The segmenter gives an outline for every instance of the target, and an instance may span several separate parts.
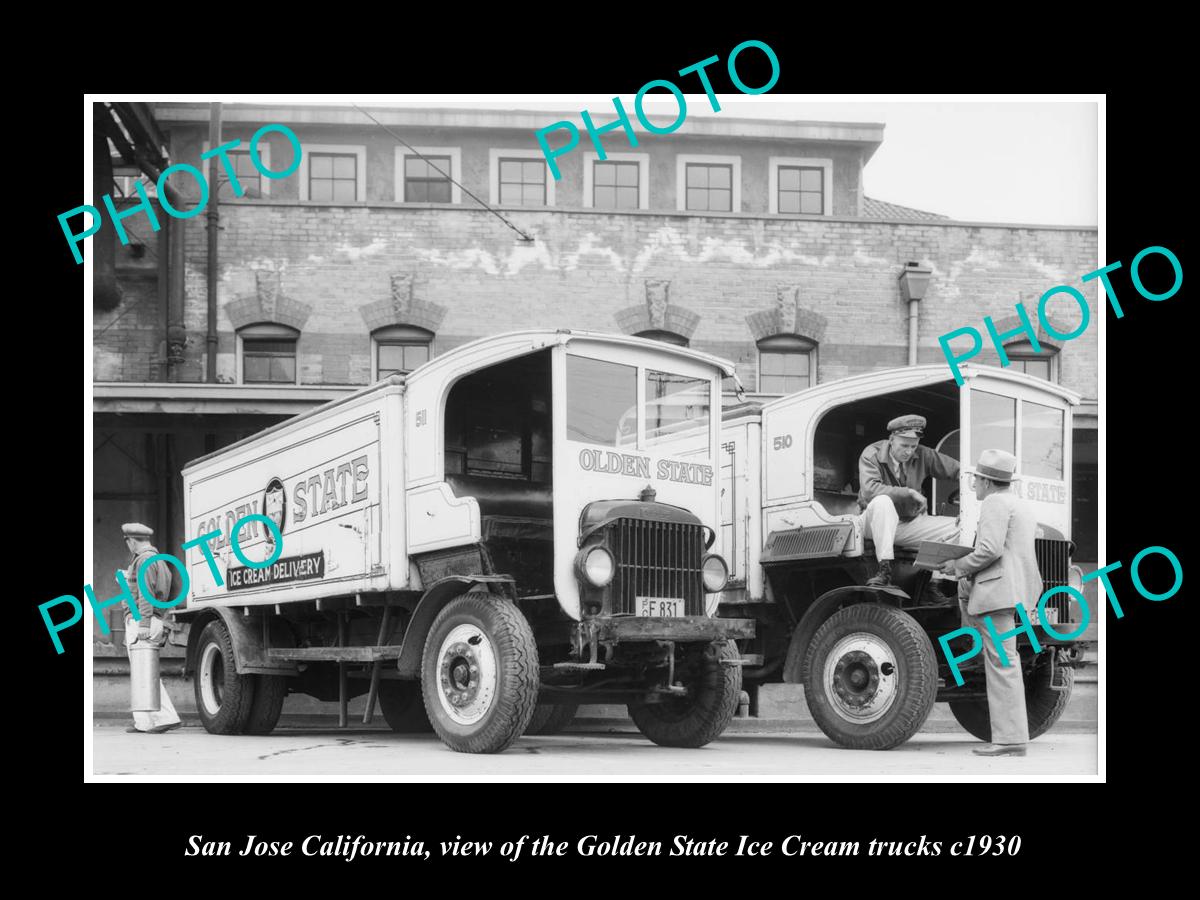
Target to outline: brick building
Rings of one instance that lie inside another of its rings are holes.
[[[115,248],[119,304],[94,316],[95,502],[95,585],[110,585],[114,569],[127,563],[118,528],[121,521],[144,520],[159,529],[158,547],[171,552],[184,540],[179,470],[188,460],[357,387],[487,334],[528,327],[556,327],[649,335],[733,359],[751,396],[774,397],[815,383],[909,363],[908,310],[897,281],[907,262],[919,262],[932,273],[919,307],[917,363],[943,362],[936,336],[992,315],[1002,326],[1019,300],[1031,309],[1050,286],[1073,283],[1097,266],[1097,229],[962,222],[864,197],[862,171],[885,137],[883,125],[691,117],[673,135],[643,135],[634,150],[619,131],[606,135],[607,161],[598,160],[587,140],[558,160],[563,177],[552,179],[533,132],[567,115],[541,112],[373,108],[371,113],[437,166],[432,167],[357,110],[348,107],[225,105],[221,140],[247,142],[263,124],[285,123],[304,146],[298,170],[276,181],[260,177],[244,153],[233,155],[247,196],[234,199],[228,183],[220,186],[214,372],[208,372],[208,245],[203,214],[186,221],[159,215],[166,227],[155,234],[143,212],[124,219],[132,244]],[[1074,531],[1083,565],[1096,558],[1097,336],[1095,325],[1065,346],[1046,336],[1040,354],[1019,343],[1009,348],[1017,366],[1080,392],[1086,400],[1075,416]],[[210,109],[205,103],[164,103],[151,108],[172,162],[199,163],[208,141]],[[263,165],[281,172],[293,157],[288,137],[276,130],[261,140]],[[97,636],[97,653],[120,655],[119,608],[112,608],[113,644]],[[1080,313],[1066,300],[1049,311],[1070,332]],[[128,191],[138,173],[116,161],[116,190]],[[527,241],[466,193],[483,198],[533,241]],[[1081,287],[1095,310],[1095,281]]]

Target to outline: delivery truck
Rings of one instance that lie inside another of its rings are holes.
[[[868,444],[887,437],[886,422],[902,414],[922,414],[928,421],[922,442],[961,462],[957,480],[931,478],[923,487],[930,514],[958,517],[961,544],[973,544],[980,506],[969,484],[973,466],[983,448],[1005,449],[1018,457],[1015,491],[1035,509],[1039,523],[1035,549],[1044,589],[1067,584],[1080,590],[1082,571],[1071,563],[1071,416],[1080,396],[1045,380],[993,366],[962,366],[964,384],[959,388],[946,365],[925,365],[874,372],[832,381],[765,403],[747,403],[725,409],[721,448],[722,518],[720,549],[731,565],[731,578],[720,599],[721,615],[756,620],[756,638],[741,642],[746,666],[743,673],[753,714],[759,686],[773,682],[802,683],[808,708],[822,731],[838,744],[855,749],[888,749],[904,742],[921,728],[936,701],[947,702],[955,718],[971,735],[991,740],[983,669],[965,672],[958,686],[937,639],[961,626],[956,582],[915,567],[912,548],[897,547],[891,586],[867,585],[877,567],[873,543],[864,536],[859,504],[858,456]],[[1048,597],[1045,614],[1053,633],[1036,624],[1037,650],[1023,633],[1019,640],[1031,738],[1048,731],[1066,709],[1086,637],[1081,606],[1070,594]],[[1039,598],[1012,598],[1014,604]]]
[[[461,345],[403,376],[394,375],[187,464],[182,474],[188,536],[219,534],[205,545],[187,550],[191,592],[177,615],[190,624],[185,669],[194,679],[198,712],[208,732],[263,734],[274,728],[290,691],[338,701],[343,723],[349,698],[367,693],[366,722],[377,704],[396,731],[432,727],[450,748],[465,752],[501,752],[528,728],[537,708],[568,711],[580,703],[624,703],[640,731],[659,745],[699,747],[719,736],[734,714],[741,691],[741,659],[734,641],[754,638],[753,620],[715,614],[729,566],[713,549],[719,526],[718,450],[722,378],[735,377],[731,363],[706,354],[640,338],[545,330],[506,334]],[[233,524],[250,515],[237,534],[239,552],[233,552]]]

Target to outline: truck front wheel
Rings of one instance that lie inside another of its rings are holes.
[[[1028,720],[1029,738],[1034,739],[1046,733],[1059,719],[1068,705],[1073,688],[1074,669],[1064,666],[1051,666],[1047,659],[1041,660],[1025,678],[1026,707]],[[991,729],[988,703],[985,699],[952,701],[948,702],[952,713],[962,727],[979,740],[991,742]]]
[[[742,686],[741,666],[722,664],[721,660],[736,660],[740,658],[736,645],[732,641],[706,647],[690,662],[694,672],[683,681],[689,692],[686,697],[670,698],[654,703],[628,703],[629,715],[641,733],[659,746],[699,748],[717,738],[725,729],[735,715]]]
[[[242,733],[250,717],[254,699],[255,675],[239,675],[236,671],[231,637],[224,623],[218,619],[205,626],[198,641],[194,685],[196,705],[203,726],[210,733],[228,735]]]
[[[908,740],[919,730],[932,710],[937,690],[937,666],[935,652],[927,634],[911,615],[889,606],[867,603],[844,608],[833,615],[817,630],[806,652],[805,698],[815,721],[829,738],[848,749],[888,750]]]
[[[524,733],[535,710],[539,689],[539,667],[536,643],[529,623],[514,604],[502,596],[475,590],[450,601],[437,616],[426,639],[422,661],[422,691],[426,710],[436,732],[445,744],[457,752],[490,753],[503,751]]]

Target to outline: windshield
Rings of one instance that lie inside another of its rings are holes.
[[[710,380],[693,378],[648,369],[645,384],[645,429],[647,446],[654,446],[670,442],[695,442],[699,439],[706,446],[710,414]]]
[[[631,366],[571,355],[567,355],[567,437],[571,440],[609,446],[631,445],[637,441],[637,418],[626,415],[628,410],[636,407],[637,387],[637,369]]]

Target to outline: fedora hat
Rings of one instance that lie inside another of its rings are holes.
[[[976,469],[978,474],[991,480],[1003,483],[1009,483],[1013,480],[1017,461],[1014,455],[1006,451],[995,449],[986,449],[981,452]]]

